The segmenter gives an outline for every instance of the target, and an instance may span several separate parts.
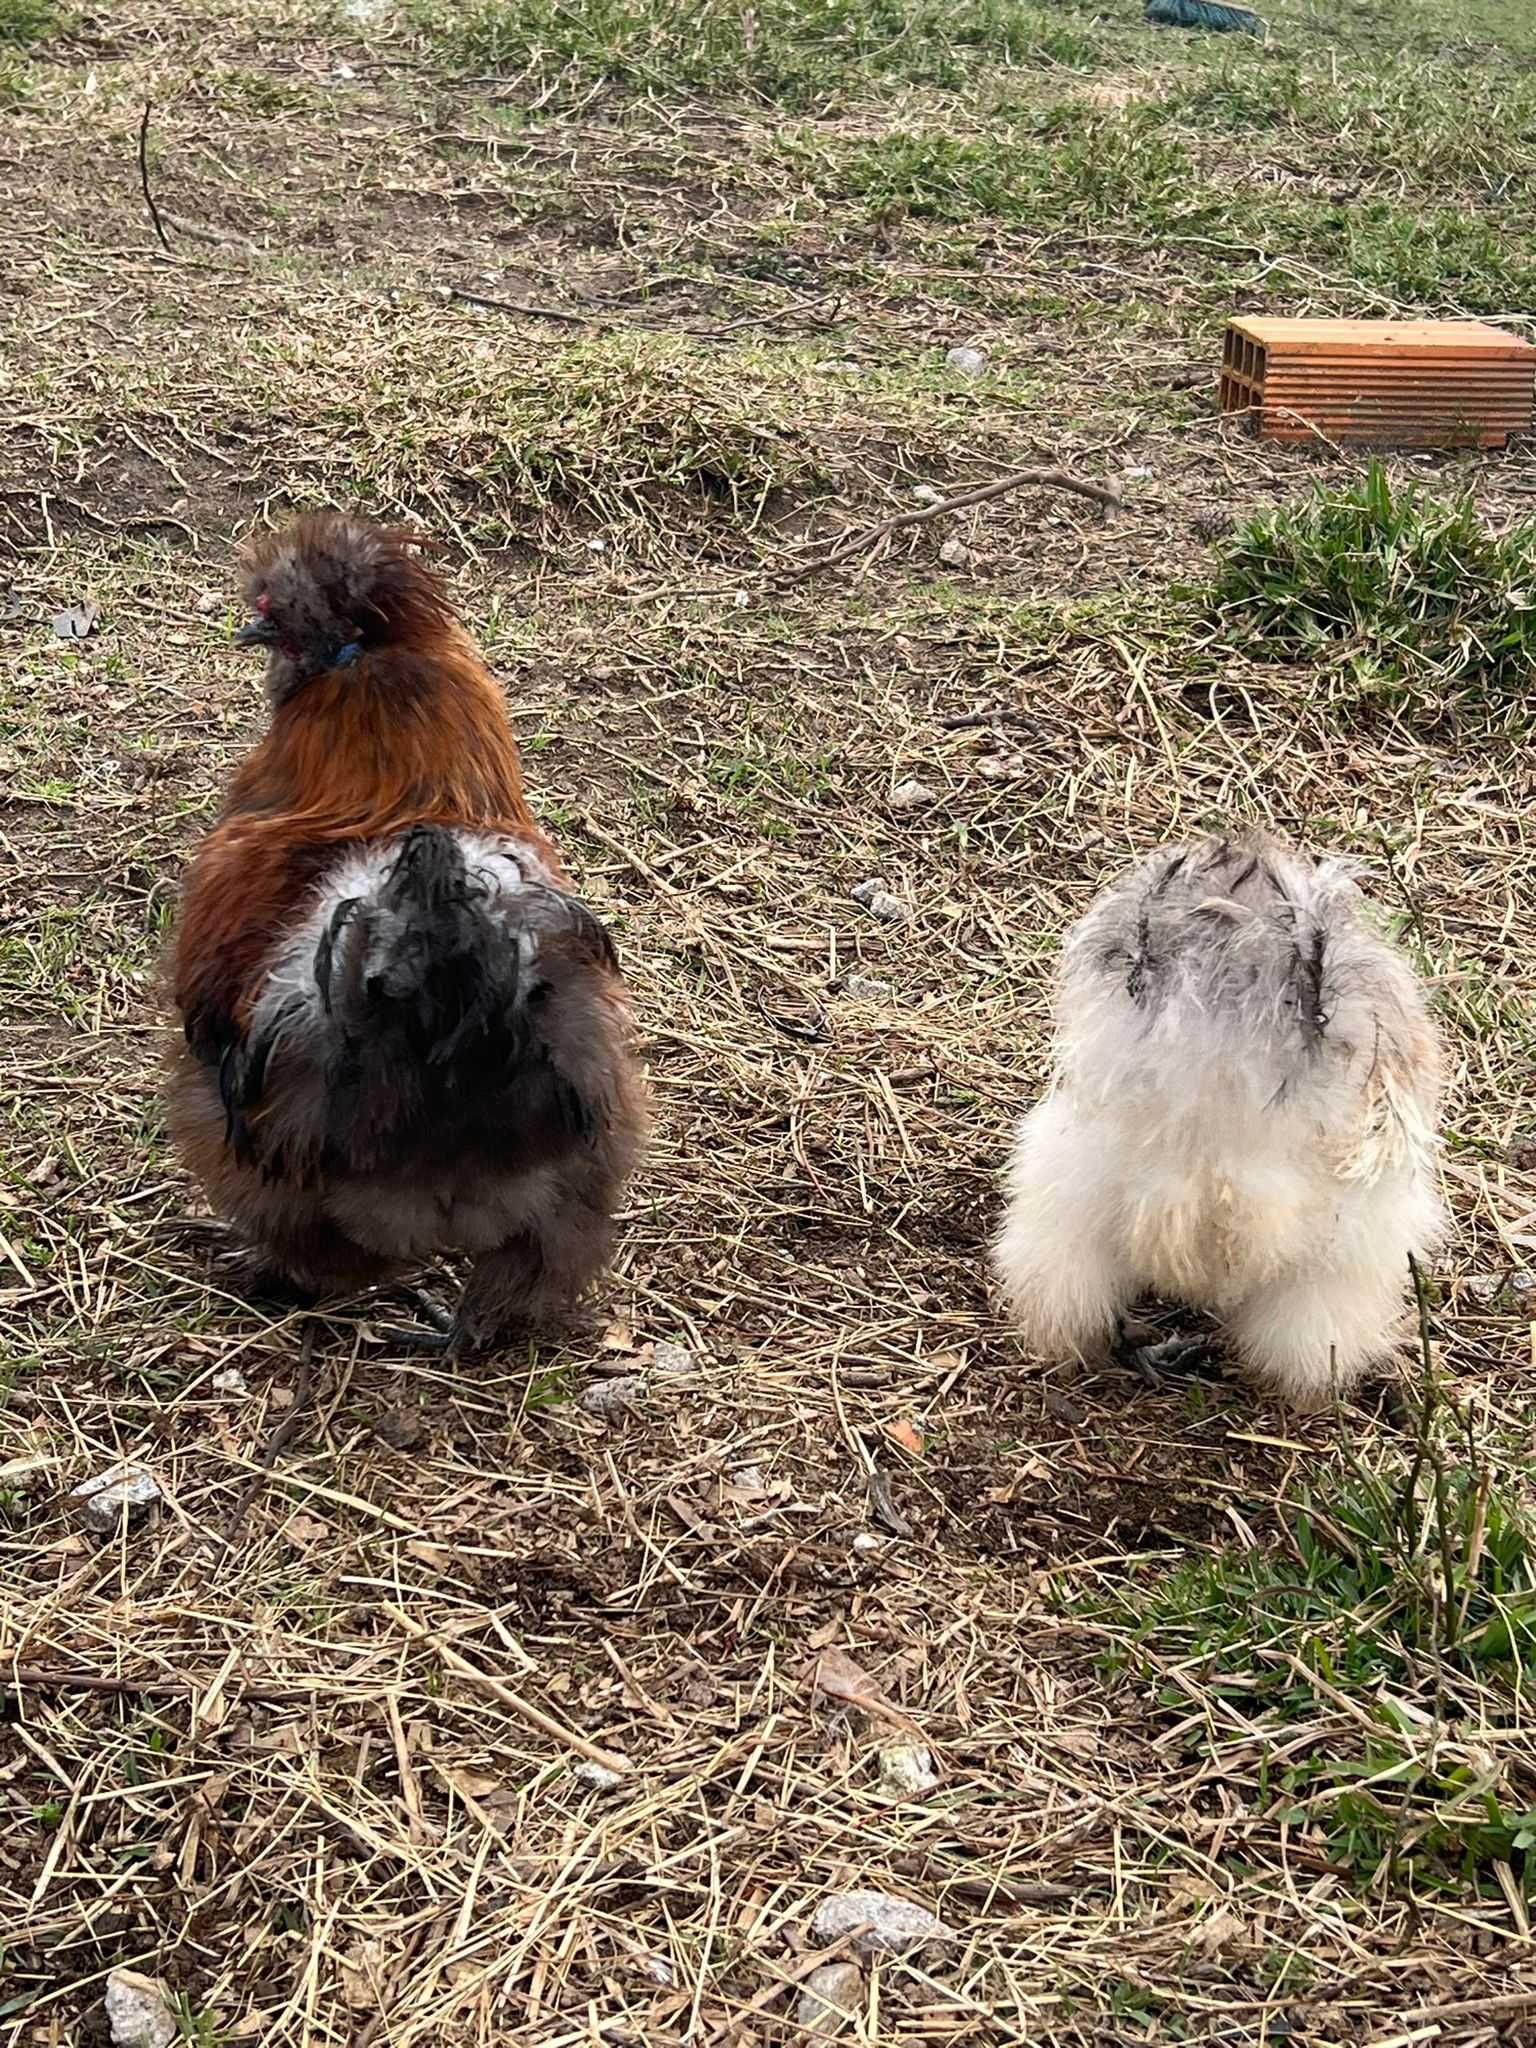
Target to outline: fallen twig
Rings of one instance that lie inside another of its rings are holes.
[[[457,287],[444,287],[444,294],[450,301],[468,304],[490,310],[573,325],[596,326],[612,324],[600,315],[593,315],[525,302],[504,300],[469,292]]]
[[[983,728],[994,725],[1005,725],[1026,729],[1039,729],[1045,722],[1033,714],[1009,707],[997,707],[993,709],[945,717],[939,720],[940,729],[946,731],[961,731]],[[1050,720],[1054,724],[1060,724],[1059,720]]]
[[[619,333],[638,331],[673,334],[699,341],[724,341],[745,328],[774,325],[821,304],[832,308],[825,318],[811,323],[818,328],[833,324],[841,301],[836,296],[746,315],[716,327],[700,327],[635,315],[621,316],[603,312],[584,312],[538,303],[501,299],[450,286],[442,288],[446,300],[520,317],[591,327]]]
[[[901,1540],[910,1539],[914,1533],[913,1525],[896,1504],[889,1480],[872,1462],[866,1472],[866,1486],[872,1518],[895,1537]]]
[[[236,252],[250,259],[260,255],[259,245],[250,238],[223,228],[192,221],[176,214],[165,214],[164,219],[178,234],[210,245],[218,249]]]
[[[198,1696],[208,1681],[197,1677],[162,1679],[88,1672],[65,1667],[17,1666],[0,1680],[0,1689],[30,1690],[44,1693],[81,1691],[114,1696],[175,1699]],[[254,1685],[240,1683],[236,1689],[240,1697],[264,1703],[284,1703],[314,1698],[317,1687]]]
[[[553,1740],[600,1767],[626,1777],[631,1776],[634,1768],[626,1759],[595,1744],[520,1695],[498,1677],[480,1669],[397,1606],[385,1601],[381,1607],[408,1635],[429,1643],[437,1652],[446,1668],[498,1701]]]
[[[150,217],[162,247],[169,253],[174,253],[150,186],[147,150],[148,134],[153,102],[145,101],[138,137],[138,159],[141,187]]]
[[[1123,506],[1122,494],[1112,485],[1104,485],[1058,470],[1026,470],[1013,473],[947,499],[892,516],[876,524],[845,535],[828,550],[776,572],[769,571],[769,580],[784,585],[792,584],[873,547],[897,531],[984,503],[1014,490],[1030,486],[1060,490],[1084,497],[1112,510]]]

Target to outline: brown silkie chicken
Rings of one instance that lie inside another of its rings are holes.
[[[187,879],[175,960],[175,1003],[186,1032],[168,1083],[171,1134],[212,1203],[251,1247],[262,1282],[312,1299],[386,1281],[445,1253],[473,1260],[449,1342],[475,1349],[572,1304],[608,1259],[616,1204],[636,1158],[646,1116],[623,986],[607,931],[571,889],[524,799],[516,742],[498,688],[408,537],[353,518],[319,512],[249,545],[243,567],[254,619],[236,639],[268,650],[269,732],[242,766]]]

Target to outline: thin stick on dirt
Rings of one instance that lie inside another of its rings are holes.
[[[945,717],[938,722],[942,731],[962,731],[982,728],[996,724],[1038,729],[1043,722],[1037,717],[1014,708],[1005,706],[992,709]]]
[[[257,1467],[238,1498],[225,1526],[222,1541],[231,1548],[252,1502],[267,1479],[278,1456],[293,1436],[309,1405],[312,1393],[313,1361],[319,1330],[319,1323],[310,1318],[306,1323],[299,1356],[299,1369],[291,1404],[269,1436],[257,1460]]]
[[[505,300],[474,293],[455,287],[446,287],[446,295],[449,300],[495,311],[571,325],[598,326],[609,324],[602,317],[534,303]]]
[[[769,576],[768,580],[788,586],[871,548],[894,532],[987,502],[1016,489],[1031,486],[1059,490],[1082,496],[1108,509],[1121,509],[1124,500],[1113,485],[1102,485],[1060,470],[1030,470],[1017,471],[971,490],[897,515],[844,536],[826,551]]]
[[[598,1766],[626,1777],[632,1775],[633,1766],[625,1759],[588,1740],[513,1690],[504,1681],[476,1666],[393,1603],[383,1602],[381,1607],[409,1636],[432,1645],[446,1668],[498,1701],[546,1736]]]
[[[139,1678],[53,1667],[18,1666],[0,1680],[0,1688],[58,1694],[72,1690],[113,1696],[176,1699],[196,1696],[207,1681],[197,1677],[174,1679]],[[264,1703],[284,1703],[314,1698],[315,1688],[258,1686],[238,1686],[239,1697]]]
[[[509,315],[623,333],[636,331],[677,333],[699,341],[724,341],[744,328],[777,324],[819,304],[833,308],[827,318],[806,324],[818,329],[834,324],[839,298],[803,301],[794,305],[746,315],[717,327],[679,326],[665,320],[652,320],[639,316],[620,317],[600,312],[585,312],[533,302],[506,300],[450,286],[441,293],[447,300]]]
[[[1447,1649],[1454,1646],[1458,1622],[1455,1579],[1455,1560],[1445,1463],[1432,1432],[1438,1393],[1434,1362],[1428,1295],[1418,1260],[1410,1254],[1409,1262],[1415,1296],[1422,1367],[1422,1403],[1419,1444],[1416,1453],[1415,1472],[1428,1460],[1432,1476],[1432,1493],[1442,1575],[1443,1611]]]
[[[141,120],[138,141],[138,159],[141,187],[148,211],[160,243],[167,253],[174,253],[150,186],[147,151],[148,135],[153,103],[146,100]]]

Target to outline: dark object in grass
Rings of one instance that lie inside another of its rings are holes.
[[[1218,32],[1241,32],[1262,35],[1263,26],[1260,17],[1249,9],[1221,4],[1216,0],[1145,0],[1144,16],[1149,23]]]
[[[138,160],[141,188],[151,220],[162,248],[168,253],[174,253],[151,187],[148,162],[148,140],[153,102],[145,101],[138,136]]]
[[[1115,1348],[1116,1361],[1132,1370],[1153,1390],[1163,1390],[1171,1377],[1189,1376],[1218,1380],[1225,1379],[1225,1356],[1218,1337],[1210,1332],[1175,1336],[1159,1342],[1144,1344],[1123,1342]]]

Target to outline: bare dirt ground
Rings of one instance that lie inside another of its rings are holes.
[[[1273,40],[1220,51],[1141,25],[1139,8],[992,9],[996,69],[958,34],[953,79],[912,53],[864,80],[828,28],[804,77],[688,54],[676,10],[546,11],[503,52],[465,37],[520,10],[118,6],[61,19],[0,0],[0,774],[0,985],[5,989],[0,1412],[0,2022],[14,2043],[104,2042],[106,1973],[127,1964],[164,1980],[184,2038],[200,2043],[770,2043],[802,2037],[808,1972],[851,1951],[811,1929],[828,1894],[874,1887],[930,1907],[953,1937],[849,1979],[847,2039],[1057,2043],[1535,2043],[1531,1295],[1499,1281],[1532,1256],[1532,779],[1519,701],[1477,717],[1428,693],[1356,702],[1336,671],[1254,659],[1175,592],[1208,577],[1211,534],[1361,467],[1343,451],[1263,450],[1214,415],[1211,376],[1226,311],[1518,310],[1530,224],[1489,215],[1491,179],[1536,168],[1527,56],[1399,6],[1278,17]],[[612,1281],[583,1337],[457,1375],[392,1356],[367,1303],[327,1324],[306,1413],[230,1543],[220,1533],[297,1387],[298,1327],[244,1303],[160,1132],[158,963],[182,867],[259,715],[257,676],[229,647],[232,547],[248,526],[321,500],[410,519],[436,536],[508,690],[535,804],[614,932],[633,987],[659,1114]],[[1236,816],[1353,853],[1435,987],[1452,1058],[1446,1178],[1457,1226],[1432,1285],[1437,1396],[1297,1422],[1242,1388],[1079,1378],[1019,1354],[989,1303],[984,1258],[1009,1123],[1039,1087],[1052,949],[1108,870],[1162,838]],[[1115,482],[1125,509],[1023,488],[797,577],[839,535],[1026,465]],[[1522,450],[1395,465],[1506,524],[1528,514],[1536,477]],[[154,1473],[159,1512],[106,1541],[83,1528],[68,1489],[121,1458]],[[938,1782],[902,1796],[884,1752],[920,1741]],[[876,875],[912,915],[883,925],[850,892]],[[646,1386],[607,1416],[581,1398],[625,1373]],[[61,639],[53,616],[90,605],[89,637]],[[979,379],[945,365],[956,343],[987,352]]]

